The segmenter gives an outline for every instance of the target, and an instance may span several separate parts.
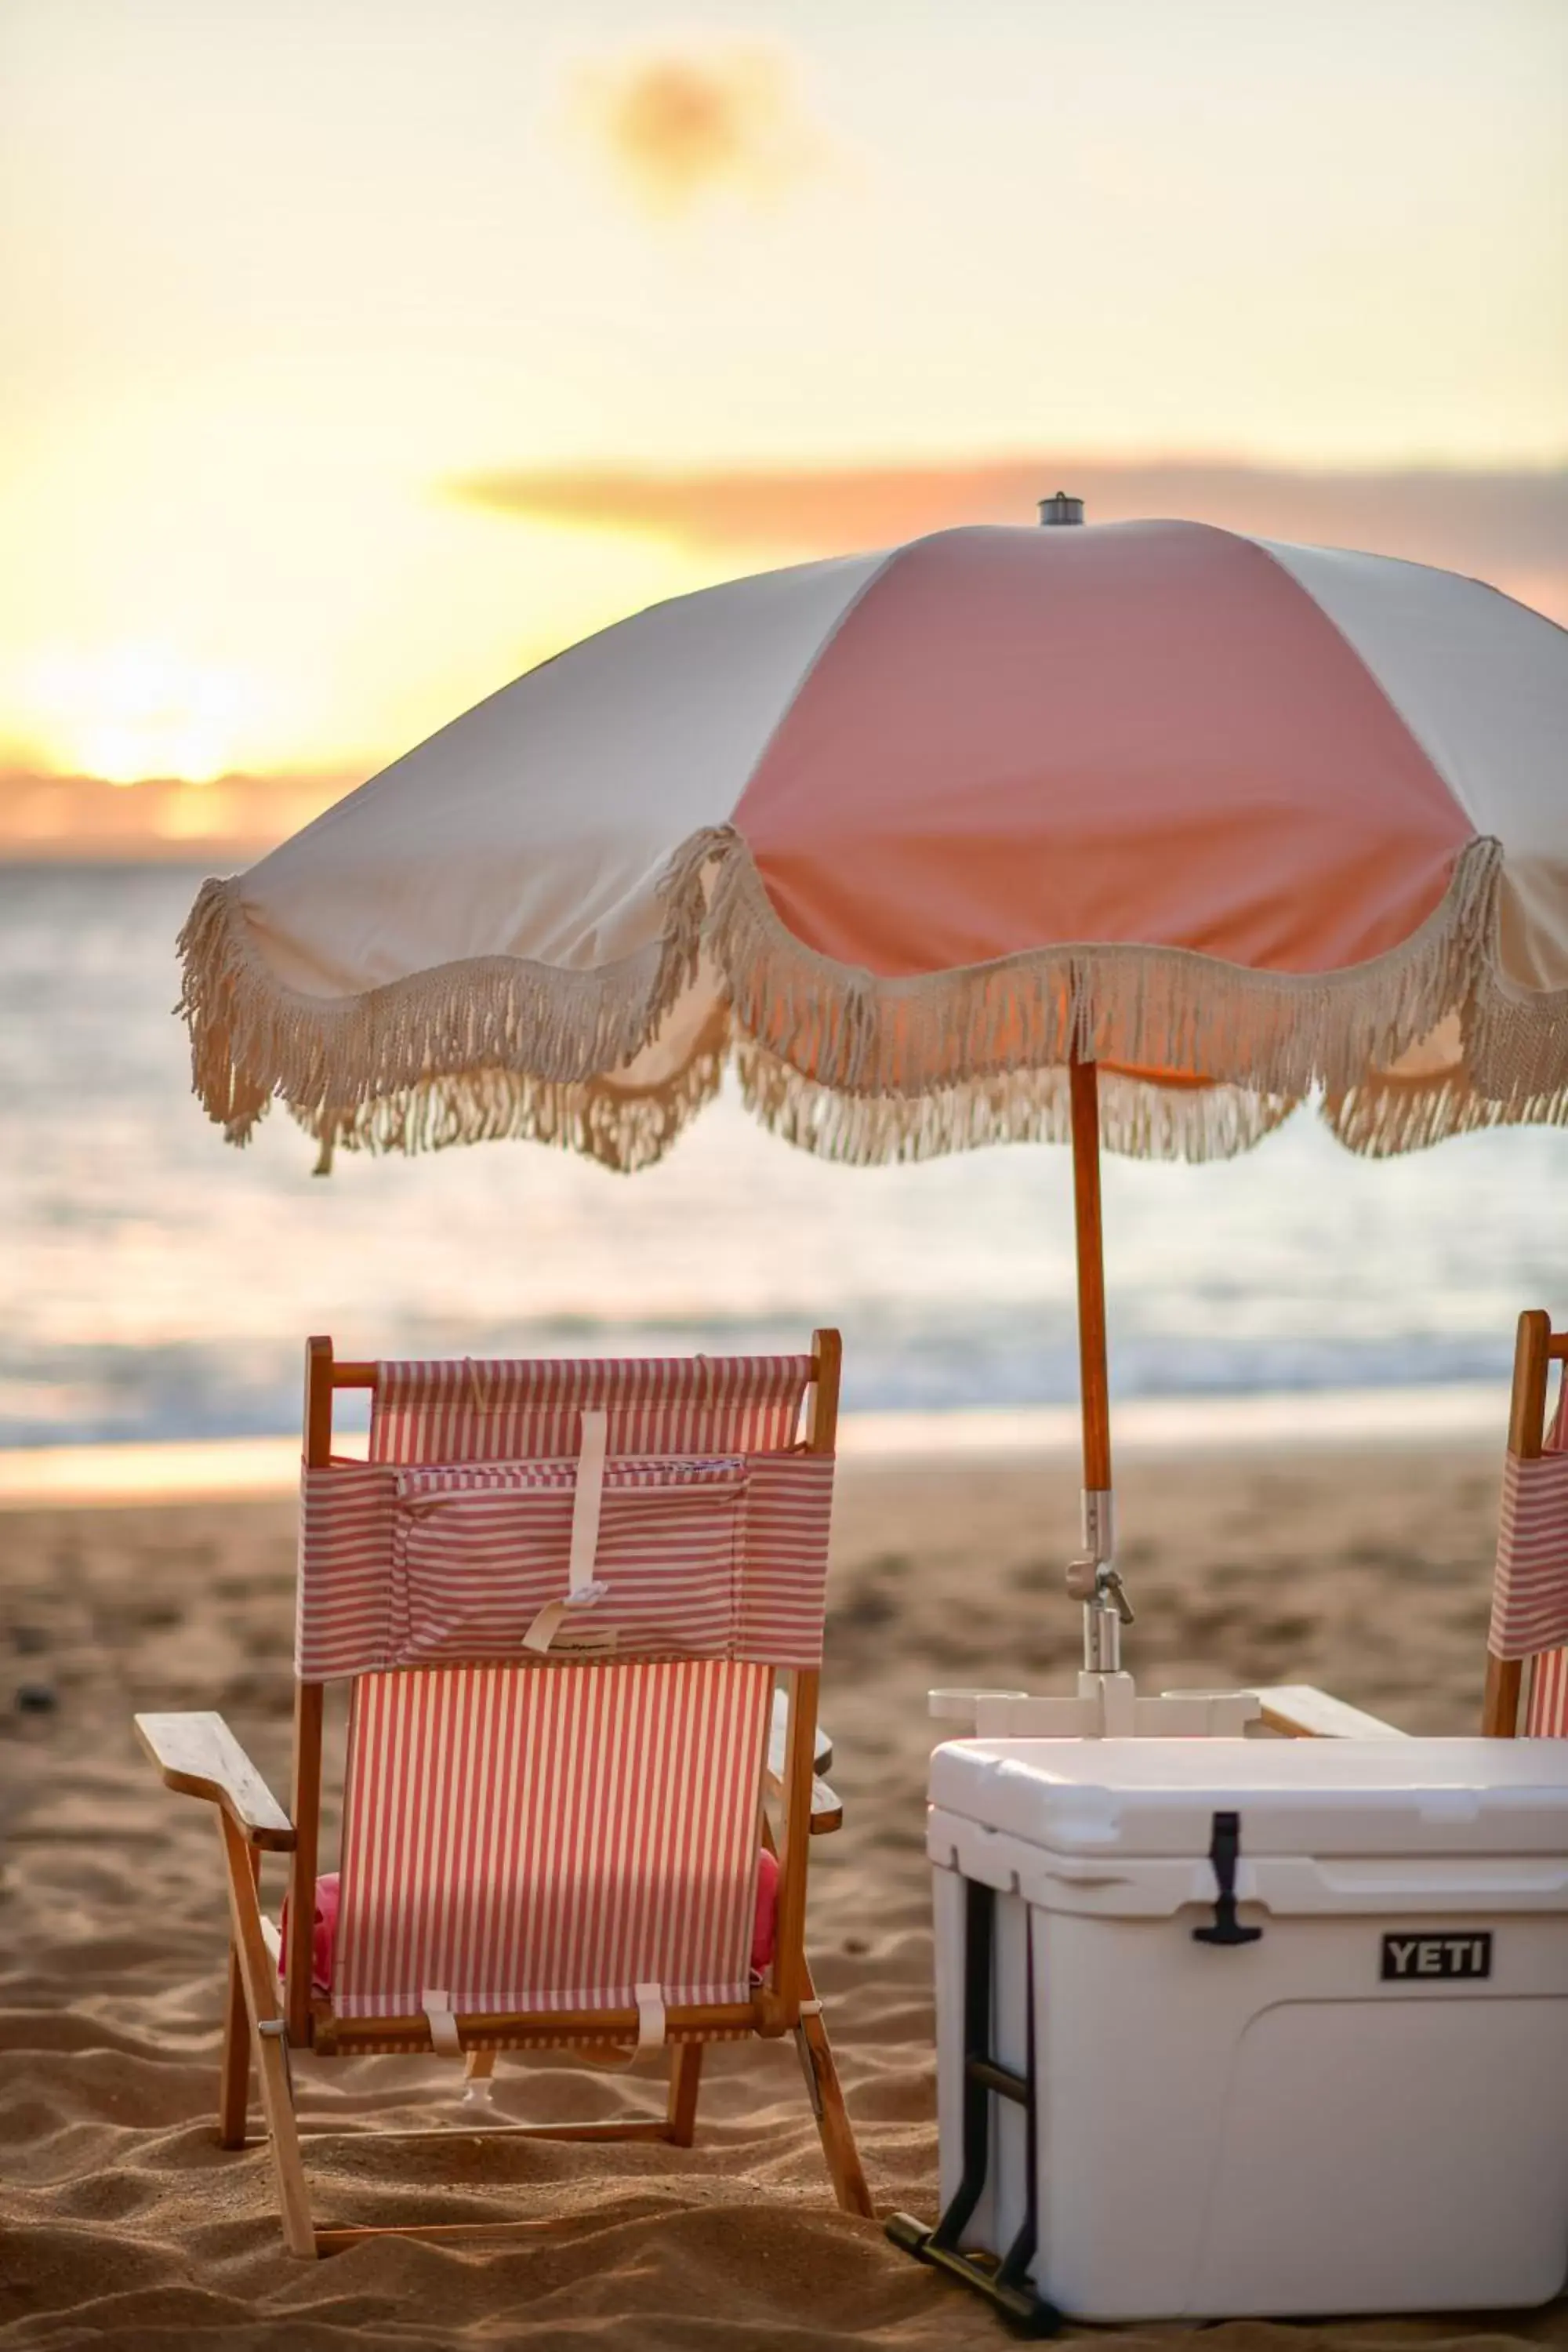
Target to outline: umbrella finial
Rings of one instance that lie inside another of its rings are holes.
[[[1042,526],[1065,525],[1081,525],[1084,520],[1084,500],[1059,490],[1051,496],[1038,501],[1038,520]]]

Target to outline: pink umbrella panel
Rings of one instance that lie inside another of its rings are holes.
[[[1142,1154],[1205,1157],[1247,1147],[1316,1089],[1333,1130],[1360,1151],[1397,1151],[1479,1124],[1563,1118],[1568,1100],[1568,635],[1478,582],[1374,556],[1278,544],[1184,521],[1059,530],[976,528],[731,583],[644,612],[550,661],[463,715],[237,879],[205,885],[182,940],[197,1092],[236,1141],[279,1098],[325,1148],[411,1149],[510,1134],[564,1142],[625,1169],[657,1159],[734,1061],[752,1108],[793,1142],[857,1162],[1068,1132],[1068,1064],[1097,1062],[1103,1141]]]

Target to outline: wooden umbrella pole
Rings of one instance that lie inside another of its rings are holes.
[[[1112,1673],[1120,1670],[1120,1628],[1131,1616],[1115,1567],[1100,1174],[1098,1068],[1074,1052],[1069,1062],[1083,1450],[1083,1555],[1068,1568],[1068,1589],[1085,1603],[1085,1665],[1089,1672]]]
[[[1069,1056],[1084,1477],[1082,1497],[1083,1554],[1068,1565],[1068,1591],[1084,1602],[1084,1665],[1089,1673],[1109,1674],[1120,1671],[1120,1631],[1132,1616],[1115,1567],[1101,1203],[1098,1069],[1094,1059],[1081,1057],[1075,1046]],[[1037,505],[1041,525],[1082,527],[1085,512],[1082,499],[1059,491]]]
[[[1109,1491],[1111,1482],[1100,1176],[1098,1067],[1074,1055],[1069,1066],[1084,1475],[1085,1491]]]

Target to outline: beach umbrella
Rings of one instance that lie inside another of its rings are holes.
[[[1568,1108],[1568,635],[1476,581],[1376,556],[1268,541],[1184,520],[1098,527],[955,529],[883,551],[773,571],[654,606],[551,659],[437,733],[236,879],[205,884],[181,938],[195,1087],[211,1116],[242,1143],[275,1098],[331,1154],[523,1136],[565,1144],[626,1171],[657,1160],[732,1066],[751,1108],[791,1142],[855,1163],[909,1159],[1005,1139],[1061,1138],[1074,1144],[1085,1452],[1085,1550],[1068,1580],[1088,1604],[1088,1663],[1118,1658],[1098,1150],[1199,1159],[1248,1147],[1309,1096],[1349,1147],[1381,1155],[1497,1122],[1563,1119]],[[1058,496],[1041,520],[1079,523],[1078,502]]]

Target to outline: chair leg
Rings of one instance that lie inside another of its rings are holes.
[[[226,2149],[238,2149],[246,2146],[249,2087],[251,2039],[237,1946],[231,1940],[228,1962],[227,1989],[220,2074],[218,2111],[218,2144]],[[259,1888],[260,1853],[252,1848],[247,1856],[253,1887]]]
[[[247,1840],[226,1814],[219,1814],[226,1854],[233,1941],[249,2021],[251,2048],[258,2080],[261,2104],[268,2132],[285,2245],[291,2256],[315,2260],[317,2248],[297,2129],[286,2034],[276,1973],[263,1938],[253,1859]]]
[[[686,2148],[693,2145],[704,2048],[702,2042],[684,2042],[674,2045],[671,2057],[666,2138],[673,2145]]]
[[[465,2086],[462,2102],[464,2108],[489,2115],[493,2107],[493,2078],[499,2055],[494,2049],[469,2050],[465,2055],[464,2069]]]
[[[237,1953],[231,1944],[228,1964],[227,1986],[218,2101],[218,2136],[221,2147],[238,2150],[246,2145],[250,2070],[251,2041],[248,2016]]]
[[[819,2009],[814,2007],[803,2015],[795,2032],[798,2049],[837,2204],[846,2212],[869,2218],[874,2210],[842,2093],[824,2019]]]

